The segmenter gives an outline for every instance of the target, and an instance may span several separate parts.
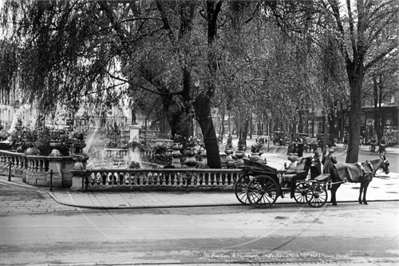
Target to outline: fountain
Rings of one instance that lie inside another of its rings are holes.
[[[160,168],[164,166],[152,163],[142,161],[142,154],[139,149],[125,143],[126,141],[121,135],[123,133],[114,131],[108,132],[99,128],[94,128],[91,133],[89,133],[86,139],[86,146],[83,152],[88,155],[87,169],[120,169],[143,168]],[[139,140],[137,134],[134,141]]]

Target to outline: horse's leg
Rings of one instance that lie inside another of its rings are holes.
[[[360,184],[359,196],[358,200],[359,204],[360,204],[364,203],[362,201],[362,195],[364,188],[364,178],[362,178]]]
[[[332,185],[330,192],[331,190],[331,201],[332,205],[337,206],[336,196],[336,192],[340,186],[342,184],[336,184]]]
[[[340,183],[338,183],[334,184],[335,182],[339,182],[340,178],[338,174],[337,169],[334,167],[332,167],[330,171],[331,180],[333,184],[332,184],[331,187],[330,192],[331,190],[331,201],[332,205],[336,206],[337,205],[336,196],[336,192],[340,186]]]
[[[294,198],[295,193],[296,181],[296,176],[294,176],[291,181],[290,194],[290,198]]]
[[[363,198],[363,203],[366,205],[368,205],[368,203],[366,199],[366,195],[368,187],[371,181],[370,177],[368,175],[366,179],[365,177],[364,185]]]

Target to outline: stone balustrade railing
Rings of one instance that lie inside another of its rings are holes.
[[[21,178],[25,182],[32,185],[56,187],[70,187],[72,183],[72,174],[70,171],[74,165],[74,161],[72,157],[43,156],[33,155],[26,155],[22,153],[11,152],[9,151],[0,150],[0,174],[16,178]]]
[[[73,184],[71,189],[84,191],[103,190],[178,190],[184,189],[199,190],[229,190],[233,189],[236,181],[241,173],[241,169],[213,169],[178,168],[174,169],[112,169],[90,170],[72,170],[73,175]]]
[[[1,151],[0,149],[0,172],[5,172],[11,164],[11,173],[9,173],[13,176],[22,176],[27,164],[27,159],[25,155],[20,153],[13,152],[7,151]]]

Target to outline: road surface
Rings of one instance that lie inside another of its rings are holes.
[[[25,203],[25,207],[7,213],[3,207],[0,216],[0,265],[43,264],[76,263],[81,266],[85,263],[122,264],[127,265],[135,263],[179,263],[278,262],[307,262],[318,263],[328,261],[347,263],[362,260],[377,260],[380,265],[386,262],[399,262],[399,235],[398,222],[399,202],[374,202],[367,206],[351,203],[342,203],[337,207],[327,205],[319,209],[293,204],[276,204],[273,208],[259,209],[248,206],[205,207],[199,208],[170,208],[131,210],[94,210],[68,207],[56,204],[47,194],[18,187],[9,188],[2,185],[0,189],[2,203],[16,201]]]

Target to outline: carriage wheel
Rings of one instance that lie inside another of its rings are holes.
[[[264,175],[260,175],[251,180],[248,185],[247,190],[247,196],[250,204],[257,206],[272,206],[276,200],[279,194],[279,188],[277,184],[274,179],[269,176]]]
[[[294,192],[294,198],[297,203],[303,204],[307,202],[306,198],[307,192],[308,188],[309,190],[309,185],[305,183],[300,183],[296,185]]]
[[[254,176],[249,174],[244,174],[244,175],[240,177],[237,181],[235,185],[235,193],[236,197],[240,203],[244,204],[246,205],[251,203],[248,201],[247,192],[247,188],[249,183],[253,178],[254,180]]]
[[[327,201],[328,194],[326,189],[323,185],[317,184],[313,184],[307,189],[306,194],[306,200],[308,204],[310,207],[314,207],[316,208],[324,206]]]

